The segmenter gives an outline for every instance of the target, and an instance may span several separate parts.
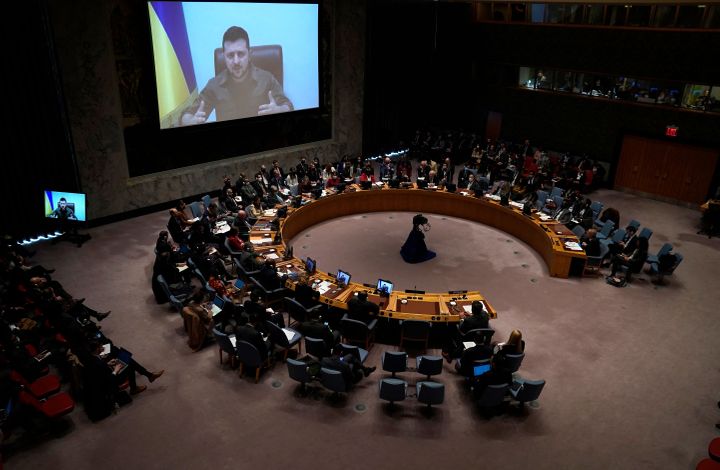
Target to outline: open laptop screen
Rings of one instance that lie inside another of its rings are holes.
[[[392,293],[393,289],[393,283],[389,281],[381,279],[378,279],[377,288],[378,292],[383,293],[381,294],[389,295]]]
[[[473,367],[473,375],[476,377],[480,376],[490,371],[492,365],[488,364],[481,364]]]

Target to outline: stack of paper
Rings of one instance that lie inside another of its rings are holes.
[[[565,248],[575,251],[581,251],[583,250],[579,243],[575,242],[565,242],[564,244]]]
[[[252,240],[250,241],[254,244],[258,244],[269,243],[273,241],[273,239],[271,238],[263,238],[259,239]]]
[[[275,209],[270,209],[263,211],[263,215],[266,216],[274,216],[277,214],[277,210]]]
[[[324,281],[319,284],[318,284],[316,288],[321,295],[327,292],[331,287],[331,282],[327,281]]]

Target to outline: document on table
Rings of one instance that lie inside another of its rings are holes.
[[[267,259],[279,259],[279,256],[275,253],[269,253],[264,255],[264,257]]]
[[[542,214],[543,213],[539,214],[539,217],[541,221],[547,221],[552,220],[552,217],[548,216],[550,215]]]
[[[260,244],[272,242],[274,240],[271,238],[262,238],[260,239],[252,240],[250,241],[254,244]]]
[[[510,201],[509,204],[510,205],[517,208],[521,209],[523,208],[523,204],[514,201]]]
[[[583,250],[579,243],[575,242],[565,242],[564,245],[567,249],[574,251],[583,251]]]
[[[319,284],[318,283],[317,289],[318,291],[321,295],[327,292],[331,287],[331,282],[327,281],[324,281]]]
[[[270,209],[263,211],[263,215],[266,216],[274,216],[277,214],[277,210],[275,209]]]
[[[467,313],[472,313],[472,305],[464,305],[463,308],[463,310]]]

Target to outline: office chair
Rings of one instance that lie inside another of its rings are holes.
[[[391,407],[397,402],[405,400],[408,386],[407,382],[403,380],[394,378],[384,378],[379,383],[379,398],[388,401]]]
[[[408,356],[406,352],[401,352],[385,351],[381,357],[382,367],[383,370],[392,373],[392,377],[394,378],[398,372],[403,372],[407,370],[407,360]]]
[[[250,46],[250,60],[252,64],[259,68],[267,71],[273,74],[281,86],[283,85],[283,57],[282,46],[278,45],[263,45],[259,46]],[[226,69],[225,59],[222,48],[216,48],[214,51],[214,56],[215,76],[221,72]]]
[[[520,404],[522,408],[526,402],[534,401],[538,399],[545,385],[545,380],[532,380],[518,379],[513,381],[513,386],[510,390],[512,398]]]
[[[425,404],[429,410],[432,405],[438,405],[443,403],[444,397],[445,386],[442,384],[430,381],[419,381],[416,385],[417,400],[421,403]]]
[[[237,357],[240,364],[239,372],[239,376],[242,377],[245,366],[251,367],[255,369],[255,383],[257,384],[259,380],[259,376],[262,369],[269,367],[270,361],[270,357],[262,358],[258,349],[253,345],[245,341],[239,340],[236,344]]]

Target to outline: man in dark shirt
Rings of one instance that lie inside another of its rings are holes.
[[[331,352],[340,341],[341,337],[340,331],[336,330],[331,330],[329,326],[321,321],[318,317],[314,318],[304,322],[300,325],[300,332],[306,337],[322,339],[325,344],[326,351]]]
[[[183,113],[180,119],[180,125],[185,126],[205,123],[211,112],[216,110],[216,120],[221,121],[291,111],[293,106],[290,100],[285,96],[281,85],[271,73],[254,66],[250,60],[250,43],[247,31],[240,27],[232,26],[223,34],[222,45],[226,68],[216,76],[210,79],[192,106]]]
[[[351,319],[360,321],[364,323],[368,324],[379,315],[379,306],[367,300],[367,292],[360,292],[348,301],[349,316]]]

